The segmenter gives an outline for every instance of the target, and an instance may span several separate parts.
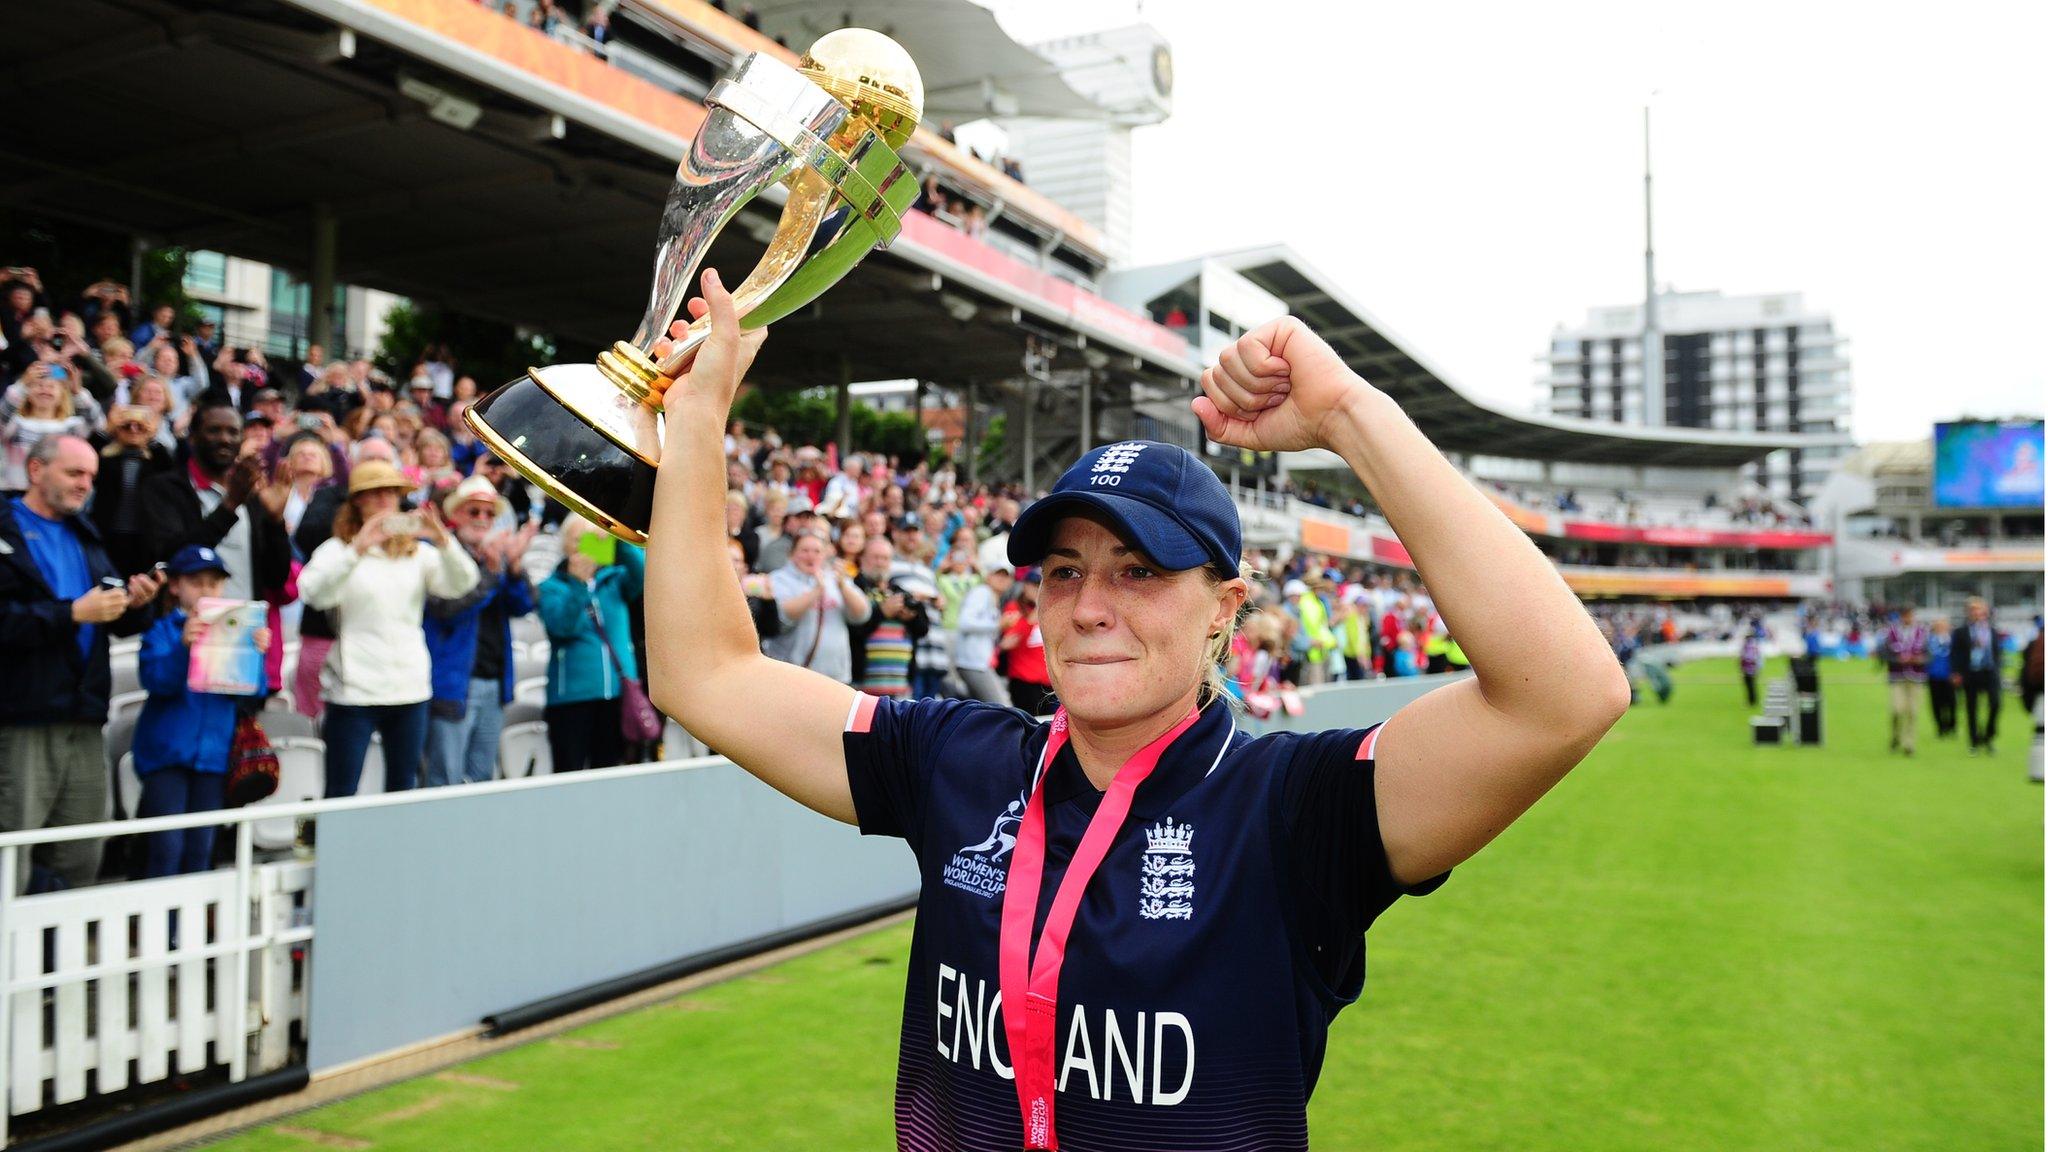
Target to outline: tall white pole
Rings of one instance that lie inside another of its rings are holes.
[[[1664,359],[1657,313],[1657,293],[1653,243],[1650,109],[1646,103],[1643,114],[1644,163],[1643,191],[1644,199],[1645,237],[1644,265],[1645,283],[1643,307],[1642,372],[1643,422],[1651,427],[1665,424]]]

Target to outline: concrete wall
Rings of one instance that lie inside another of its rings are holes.
[[[1346,682],[1302,689],[1303,715],[1297,718],[1278,712],[1270,721],[1245,723],[1247,730],[1256,732],[1279,731],[1316,731],[1335,728],[1362,728],[1385,721],[1402,706],[1436,688],[1463,678],[1466,674],[1443,674],[1370,681]]]
[[[918,879],[909,850],[896,840],[869,838],[789,801],[727,762],[677,772],[581,779],[558,786],[502,791],[489,788],[443,801],[329,813],[318,820],[309,1063],[315,1072],[474,1026],[487,1014],[914,894]]]

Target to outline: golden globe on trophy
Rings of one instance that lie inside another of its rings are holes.
[[[705,99],[709,112],[680,167],[663,212],[648,311],[630,342],[617,342],[593,363],[537,366],[469,407],[464,418],[487,447],[552,497],[618,537],[636,543],[645,541],[662,441],[660,395],[687,368],[709,333],[708,321],[697,320],[658,364],[651,353],[678,315],[701,262],[718,233],[748,201],[778,182],[788,191],[779,222],[762,258],[733,294],[741,326],[752,329],[771,323],[817,298],[875,248],[892,243],[919,188],[897,152],[913,134],[922,111],[923,88],[916,66],[898,43],[876,31],[848,27],[825,35],[792,67],[763,53],[745,55]]]

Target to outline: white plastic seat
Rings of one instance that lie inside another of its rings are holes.
[[[123,753],[118,762],[116,777],[116,796],[122,810],[131,819],[135,818],[142,792],[142,783],[136,769],[132,750]]]
[[[271,745],[279,761],[279,781],[276,792],[251,807],[300,802],[324,797],[325,775],[325,744],[314,737],[272,737]],[[296,823],[292,817],[255,821],[252,828],[252,842],[256,847],[271,850],[289,848],[295,839]]]
[[[384,793],[385,777],[384,758],[380,733],[373,733],[364,761],[355,795],[370,795]]]
[[[519,680],[515,685],[514,700],[544,705],[546,701],[547,678],[544,674]]]
[[[507,725],[501,733],[499,745],[500,772],[504,778],[513,779],[552,773],[551,753],[547,740],[547,725],[543,720]]]
[[[148,692],[137,689],[113,695],[109,703],[109,720],[133,719],[138,716],[147,700]]]

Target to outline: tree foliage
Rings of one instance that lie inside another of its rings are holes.
[[[36,268],[54,310],[70,307],[84,288],[102,278],[123,285],[130,284],[132,239],[128,234],[11,210],[0,210],[0,249],[6,252],[5,263]],[[169,303],[178,310],[179,325],[189,331],[201,316],[197,303],[186,293],[183,283],[189,259],[186,248],[162,247],[146,250],[141,261],[141,296],[131,301],[131,320],[139,324],[157,304]]]
[[[837,407],[833,389],[821,388],[792,392],[771,392],[752,388],[735,402],[732,414],[757,429],[774,428],[787,443],[824,445],[837,437]],[[931,450],[925,432],[914,414],[906,412],[881,412],[855,400],[850,413],[853,451],[898,457],[906,465],[925,458]]]
[[[553,336],[498,321],[477,318],[424,303],[400,300],[385,313],[386,328],[374,357],[374,364],[403,385],[429,345],[445,343],[456,358],[456,372],[473,376],[486,392],[523,374],[528,368],[556,362],[562,355]]]

